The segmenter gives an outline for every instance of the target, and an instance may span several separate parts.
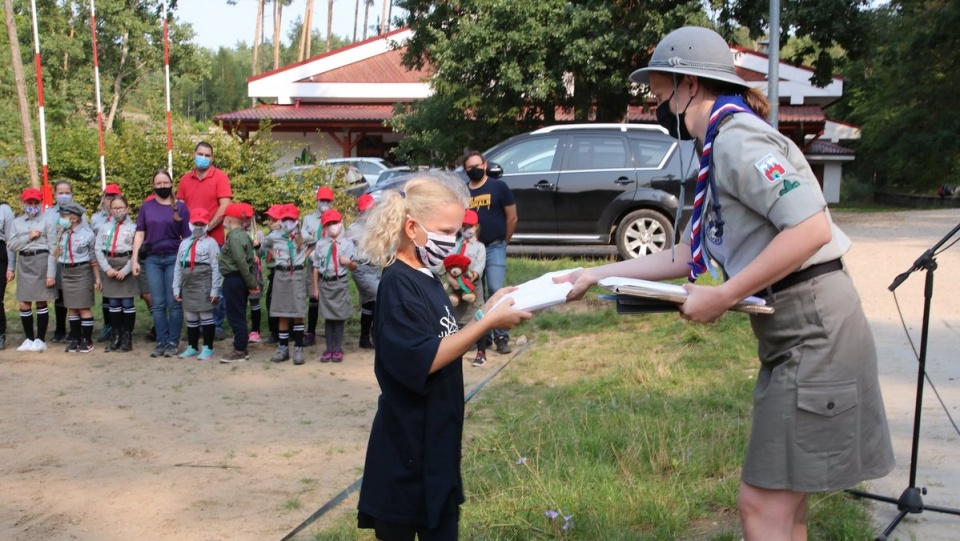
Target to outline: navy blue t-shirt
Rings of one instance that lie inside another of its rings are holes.
[[[375,349],[375,372],[381,391],[368,445],[358,508],[361,513],[389,523],[436,528],[441,516],[453,513],[464,500],[460,467],[464,406],[462,360],[456,360],[431,375],[429,371],[442,338],[459,330],[448,296],[437,278],[419,271],[398,260],[384,269],[378,291],[374,326],[377,330]]]
[[[471,198],[468,208],[476,210],[479,220],[479,231],[478,240],[485,245],[505,239],[506,235],[506,220],[505,207],[516,204],[513,193],[505,183],[496,179],[488,178],[479,188],[473,188],[468,184]]]

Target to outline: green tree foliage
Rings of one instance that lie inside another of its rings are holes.
[[[791,36],[804,38],[793,43],[793,50],[784,55],[784,60],[795,64],[811,66],[814,71],[810,82],[820,86],[828,85],[837,68],[836,57],[830,50],[837,46],[856,56],[866,51],[869,43],[865,38],[868,0],[781,0],[781,44],[786,44]],[[749,29],[752,39],[769,34],[769,0],[713,0],[712,4],[719,9],[719,14],[727,37],[731,38],[737,24]]]
[[[626,75],[647,61],[652,48],[666,31],[686,23],[708,24],[699,1],[642,2],[634,0],[604,1],[600,0],[520,2],[501,0],[466,0],[453,3],[422,0],[403,0],[396,4],[408,14],[404,22],[415,31],[404,57],[405,65],[418,68],[429,67],[437,73],[432,80],[434,96],[406,111],[399,110],[393,122],[395,130],[402,126],[413,140],[403,142],[398,153],[412,163],[450,164],[466,147],[483,148],[501,139],[533,127],[554,122],[557,106],[572,114],[576,120],[623,121],[629,103],[639,100]],[[443,138],[429,127],[433,120],[446,116],[451,121],[443,125]]]
[[[960,183],[960,158],[956,138],[960,130],[960,112],[955,103],[960,91],[960,36],[956,30],[960,25],[960,3],[944,0],[927,1],[896,0],[871,12],[863,40],[874,45],[857,58],[850,59],[844,69],[846,87],[844,102],[832,112],[842,118],[862,127],[862,136],[855,165],[861,178],[878,186],[913,191],[931,191],[943,183],[955,186]]]

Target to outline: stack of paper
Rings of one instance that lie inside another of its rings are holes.
[[[537,278],[518,285],[517,289],[505,295],[494,306],[498,305],[508,298],[513,299],[515,308],[528,311],[536,311],[554,305],[565,303],[567,294],[572,290],[573,284],[569,283],[554,283],[552,278],[577,271],[579,268],[548,272]]]
[[[681,286],[675,284],[619,277],[612,277],[599,280],[599,285],[620,295],[655,299],[679,304],[685,301],[688,292]],[[733,310],[762,314],[773,314],[773,307],[766,306],[765,299],[753,296],[744,299],[733,308]]]

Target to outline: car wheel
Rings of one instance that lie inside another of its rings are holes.
[[[630,213],[617,225],[616,240],[619,256],[623,259],[631,259],[655,253],[671,247],[674,239],[674,229],[668,218],[656,211],[648,209],[642,209]]]

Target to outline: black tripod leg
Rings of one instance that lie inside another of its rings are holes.
[[[901,510],[895,518],[882,533],[875,538],[875,541],[887,541],[888,537],[902,520],[906,515],[909,511],[905,510]]]

